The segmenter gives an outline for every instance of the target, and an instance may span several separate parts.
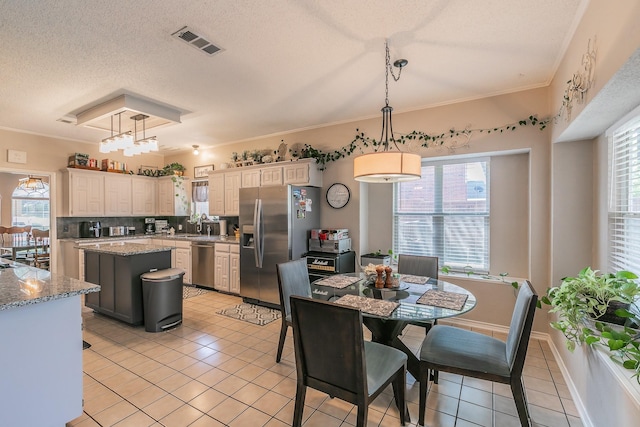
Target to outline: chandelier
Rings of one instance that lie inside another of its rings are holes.
[[[146,137],[146,126],[145,121],[149,116],[142,114],[138,114],[130,118],[134,121],[134,132],[129,131],[125,132],[121,132],[121,112],[111,116],[111,136],[102,140],[99,149],[100,153],[107,153],[115,151],[122,150],[124,156],[130,157],[134,155],[158,151],[158,143],[156,136]],[[142,121],[142,130],[143,134],[141,139],[137,139],[137,125],[138,121]],[[118,133],[114,135],[113,124],[113,117],[118,115]]]
[[[46,188],[41,178],[30,176],[26,177],[28,178],[23,178],[19,179],[18,188],[29,192],[33,192],[43,190]]]
[[[421,178],[421,155],[401,152],[393,135],[392,120],[391,116],[393,109],[389,104],[388,91],[389,71],[393,75],[394,81],[398,81],[403,67],[407,65],[408,61],[404,59],[396,60],[393,65],[399,69],[398,76],[394,75],[391,66],[388,42],[385,41],[386,52],[385,79],[385,105],[381,110],[383,115],[382,130],[380,141],[383,150],[361,155],[354,159],[354,179],[361,182],[380,183],[389,183],[416,180]],[[396,151],[390,150],[390,141],[395,147]]]

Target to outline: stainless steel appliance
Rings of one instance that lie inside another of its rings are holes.
[[[101,225],[99,221],[86,221],[80,223],[79,231],[80,237],[85,238],[98,238],[102,235],[102,230]]]
[[[123,226],[111,226],[109,227],[108,228],[108,235],[111,236],[125,236],[126,234],[126,230],[127,228]]]
[[[193,242],[191,247],[192,257],[192,284],[212,289],[214,288],[214,243]]]
[[[319,188],[294,186],[243,188],[239,190],[240,200],[239,212],[240,236],[240,294],[245,301],[279,307],[279,299],[276,269],[276,264],[300,258],[306,251],[311,229],[319,228],[321,192]]]
[[[155,218],[145,218],[145,234],[155,234],[156,231]]]

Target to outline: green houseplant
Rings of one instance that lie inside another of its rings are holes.
[[[637,281],[638,275],[628,271],[620,271],[614,274],[601,274],[587,266],[574,277],[564,277],[560,286],[549,288],[545,296],[541,297],[542,302],[551,306],[550,313],[557,313],[558,319],[549,323],[553,328],[562,332],[566,339],[567,348],[571,351],[583,343],[591,346],[600,345],[608,350],[612,359],[626,368],[634,371],[634,375],[640,384],[640,331],[638,327],[640,320],[637,304],[640,293],[640,286]],[[616,318],[622,321],[615,322]]]
[[[182,176],[186,170],[186,169],[182,164],[175,162],[164,166],[162,170],[165,176],[174,175]]]

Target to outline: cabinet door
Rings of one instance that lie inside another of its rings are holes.
[[[229,291],[229,253],[221,253],[216,250],[215,259],[214,285],[214,289],[227,292]]]
[[[81,262],[82,269],[81,280],[91,283],[100,285],[100,276],[99,271],[100,259],[98,253],[91,252],[87,252],[80,250],[80,255],[82,258],[82,264]],[[85,295],[85,305],[96,310],[100,308],[100,299],[101,291],[99,292],[90,293]]]
[[[225,215],[225,174],[221,173],[216,174],[209,174],[209,215],[218,215],[222,216]]]
[[[238,253],[230,253],[229,258],[229,291],[235,294],[239,294],[240,290],[240,258]]]
[[[83,217],[104,216],[104,174],[99,172],[87,172],[69,171],[69,185],[68,192],[70,216],[79,216]]]
[[[114,313],[115,309],[115,267],[114,256],[109,254],[99,254],[99,265],[98,269],[99,273],[99,285],[101,286],[100,295],[100,310],[109,313]],[[90,269],[91,265],[87,265],[86,268]],[[90,261],[89,257],[86,261]]]
[[[248,171],[241,171],[241,177],[242,183],[241,188],[259,187],[261,185],[260,174],[260,169],[253,169]]]
[[[123,176],[116,174],[110,174],[104,177],[104,216],[130,216],[132,213],[132,181],[130,176]]]
[[[309,181],[309,165],[305,163],[306,164],[294,164],[285,166],[284,171],[284,184],[307,184]]]
[[[282,166],[272,166],[270,167],[266,167],[262,169],[261,186],[269,186],[282,185],[283,183]]]
[[[138,177],[132,177],[132,214],[135,216],[152,215],[156,215],[156,195],[157,191],[156,186],[156,178]]]
[[[230,173],[225,173],[225,216],[235,216],[239,215],[239,192],[241,181],[241,176],[240,172],[234,172]]]
[[[183,248],[176,248],[174,252],[175,252],[175,267],[181,269],[185,271],[185,275],[183,277],[183,282],[190,284],[191,282],[190,271],[191,273],[191,249]]]
[[[159,179],[157,186],[157,215],[167,215],[171,216],[174,215],[174,202],[175,194],[173,190],[173,182],[168,179]]]

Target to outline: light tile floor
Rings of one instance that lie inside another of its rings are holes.
[[[172,330],[159,333],[147,333],[143,326],[133,327],[83,308],[84,337],[92,346],[84,352],[84,412],[67,427],[112,426],[125,427],[162,426],[171,427],[192,426],[275,427],[291,425],[296,384],[292,336],[288,336],[282,362],[275,363],[280,320],[261,327],[215,314],[217,310],[239,303],[241,298],[214,292],[184,300],[183,324]],[[487,426],[506,427],[519,425],[513,400],[508,386],[441,372],[439,384],[431,386],[428,396],[426,422],[429,427],[470,426]],[[546,342],[532,339],[523,373],[531,414],[536,426],[582,426],[565,382]],[[349,427],[355,425],[355,406],[308,388],[304,417],[304,427]],[[399,426],[398,414],[390,388],[370,405],[367,426]],[[409,373],[407,379],[407,399],[413,427],[418,422],[418,385]],[[424,336],[424,330],[410,325],[402,338],[416,352]]]

